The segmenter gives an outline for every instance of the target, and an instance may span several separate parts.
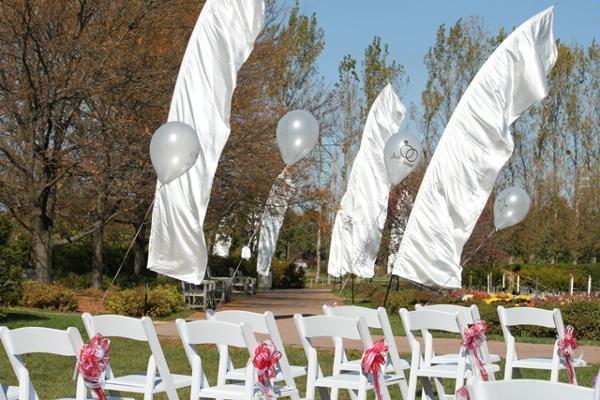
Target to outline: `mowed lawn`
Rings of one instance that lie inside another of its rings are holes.
[[[72,379],[74,367],[74,358],[37,354],[24,357],[41,400],[75,396],[75,383]],[[76,314],[19,310],[9,310],[6,318],[0,320],[0,324],[12,328],[28,326],[40,326],[61,329],[73,326],[80,330],[85,341],[87,341],[80,315]],[[127,373],[145,371],[148,358],[150,354],[147,344],[123,339],[112,339],[111,364],[117,375]],[[160,338],[171,372],[190,375],[190,368],[181,344],[177,338]],[[217,350],[212,347],[200,347],[200,351],[204,366],[210,382],[215,382],[217,371]],[[16,380],[3,349],[0,349],[0,383],[15,385]],[[577,369],[577,376],[581,385],[590,386],[593,376],[599,371],[597,366]],[[297,365],[306,365],[306,359],[302,349],[297,347],[288,347],[287,353],[291,363]],[[330,350],[320,351],[321,363],[325,373],[330,372],[333,355]],[[247,361],[247,351],[235,350],[232,354],[234,365],[241,366]],[[549,373],[524,371],[524,378],[548,379]],[[392,399],[401,399],[400,393],[397,388],[391,388]],[[305,379],[298,379],[297,383],[304,398]],[[189,390],[179,390],[180,399],[189,399]],[[449,394],[454,383],[448,382],[447,385]],[[567,380],[564,372],[560,374],[562,382]],[[360,357],[360,353],[354,352],[350,355],[356,358]],[[140,400],[142,396],[126,395]],[[344,392],[340,397],[344,399],[349,398]],[[167,399],[163,394],[156,399]],[[404,353],[403,358],[409,359],[408,355]]]

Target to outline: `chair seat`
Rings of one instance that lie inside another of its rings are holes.
[[[516,360],[512,363],[513,368],[535,369],[550,370],[552,369],[552,358],[541,358],[528,358]],[[574,367],[584,367],[588,364],[582,359],[574,359],[573,362]],[[565,366],[561,359],[561,362],[559,368],[564,370]]]
[[[356,371],[361,372],[361,362],[360,358],[355,360],[348,361],[341,363],[341,371]],[[389,358],[384,373],[394,374],[396,372],[392,363]],[[405,360],[400,358],[400,366],[403,370],[410,369],[410,364]]]
[[[199,391],[199,398],[217,398],[238,399],[247,400],[245,393],[245,386],[242,384],[227,384],[206,388]],[[276,397],[285,397],[298,392],[296,388],[291,388],[287,386],[274,386],[271,390],[275,393]],[[260,389],[259,388],[255,388],[253,399],[263,399],[264,397]]]
[[[457,364],[437,364],[422,368],[417,371],[418,376],[432,377],[443,378],[457,378]],[[485,366],[487,373],[495,373],[500,371],[500,367],[495,364],[489,364]],[[473,375],[471,370],[467,367],[465,374],[465,378],[469,378]]]
[[[450,353],[441,355],[433,356],[431,360],[431,364],[448,364],[457,363],[460,357],[459,353]],[[491,363],[496,363],[501,361],[501,357],[496,354],[490,354],[489,357]]]
[[[359,389],[359,380],[360,372],[347,372],[339,374],[315,379],[315,387],[341,388],[354,389]],[[386,374],[383,377],[386,385],[391,385],[396,384],[403,380],[403,378],[396,375]],[[369,381],[366,389],[373,389],[373,384]]]
[[[134,393],[144,393],[146,385],[146,374],[135,374],[133,375],[128,375],[107,379],[105,383],[105,391],[112,390],[129,392]],[[192,381],[191,376],[174,374],[171,374],[175,389],[190,386]],[[153,393],[165,392],[165,386],[160,376],[156,376],[155,380]]]
[[[234,381],[245,381],[246,377],[246,367],[234,369],[226,373],[226,379]],[[290,366],[291,375],[293,379],[294,378],[303,376],[307,374],[307,368],[304,366]],[[284,381],[283,375],[280,370],[277,370],[277,373],[274,379],[275,382]]]

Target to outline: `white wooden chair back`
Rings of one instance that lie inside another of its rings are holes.
[[[471,400],[523,400],[542,399],[547,400],[593,399],[593,390],[589,388],[574,385],[544,381],[519,379],[519,380],[504,381],[484,382],[478,379],[468,385],[468,389]]]
[[[83,344],[83,341],[79,332],[76,328],[70,327],[65,330],[61,330],[39,327],[28,327],[11,330],[6,327],[0,327],[0,339],[2,343],[15,374],[18,380],[19,399],[38,399],[38,396],[32,383],[27,369],[22,359],[24,354],[43,353],[64,356],[70,356],[78,359],[80,350]],[[76,400],[84,400],[88,394],[84,384],[82,378],[78,375]]]
[[[192,369],[191,399],[198,399],[202,390],[210,387],[203,369],[201,358],[194,346],[199,345],[216,345],[219,350],[219,363],[217,379],[217,386],[225,385],[229,360],[227,347],[246,348],[251,358],[257,344],[256,339],[250,325],[244,323],[238,324],[230,322],[211,320],[198,320],[187,322],[182,319],[176,319],[176,327]],[[246,365],[245,394],[249,399],[254,398],[254,369],[250,358]]]
[[[556,330],[558,338],[562,338],[564,334],[564,326],[561,313],[559,309],[548,310],[531,307],[520,307],[506,308],[500,305],[498,308],[499,319],[504,338],[510,350],[514,351],[514,357],[516,357],[515,339],[510,330],[510,327],[527,325],[532,326],[536,326],[548,328]],[[557,346],[558,340],[555,343],[554,353],[557,353]]]
[[[83,321],[88,337],[92,338],[98,333],[107,338],[116,337],[148,342],[151,352],[148,362],[147,369],[147,385],[154,385],[156,373],[158,371],[165,388],[165,392],[170,400],[178,399],[174,382],[152,321],[149,317],[143,317],[140,319],[118,315],[103,315],[93,316],[87,312],[82,315]],[[113,378],[115,377],[110,366],[107,372],[107,378]]]
[[[457,313],[462,315],[463,321],[467,324],[472,325],[475,321],[473,313],[473,308],[469,307],[451,304],[442,304],[426,305],[416,304],[415,307],[416,310],[429,310],[440,311],[448,313]],[[476,314],[479,315],[478,309]],[[476,308],[475,304],[472,306]]]
[[[350,318],[327,315],[304,317],[300,314],[295,314],[294,319],[300,338],[308,360],[308,370],[306,388],[306,399],[314,399],[316,378],[323,376],[322,370],[319,364],[317,351],[315,347],[312,343],[312,338],[323,337],[328,337],[334,339],[335,350],[332,371],[333,375],[340,375],[344,352],[343,341],[335,338],[361,341],[363,348],[365,349],[373,344],[367,325],[363,317],[355,318]],[[365,386],[367,381],[363,374],[359,374],[358,378],[360,385]],[[385,394],[387,394],[387,388],[385,388]]]
[[[212,310],[207,310],[206,315],[209,320],[223,321],[238,324],[244,323],[250,326],[252,330],[255,334],[268,335],[273,344],[281,352],[281,357],[279,364],[282,374],[286,383],[289,387],[295,387],[288,358],[286,353],[284,344],[281,338],[274,315],[270,310],[262,314],[238,310],[228,310],[216,312]],[[228,369],[234,369],[230,359]],[[220,351],[223,349],[221,346]]]
[[[507,348],[504,380],[512,380],[512,374],[513,362],[517,362],[518,358],[516,347],[516,340],[509,328],[516,326],[537,326],[556,330],[558,339],[555,341],[550,365],[551,375],[550,381],[557,383],[560,365],[560,359],[558,349],[558,340],[564,336],[564,326],[562,316],[559,309],[548,310],[531,307],[520,307],[506,308],[499,305],[498,310],[499,320]]]
[[[411,312],[403,308],[400,311],[400,315],[411,350],[413,361],[411,368],[416,360],[419,359],[419,364],[424,363],[424,365],[429,366],[433,355],[433,338],[430,331],[441,331],[449,333],[457,333],[461,335],[467,325],[462,317],[460,313],[451,313],[429,309],[416,310]],[[416,332],[424,333],[424,348],[421,353],[421,345],[416,336]],[[460,357],[459,363],[466,363],[465,357]]]
[[[375,309],[350,305],[348,306],[341,306],[331,307],[324,304],[323,309],[325,315],[328,315],[351,318],[363,318],[366,324],[369,328],[380,329],[383,331],[384,340],[388,348],[388,354],[396,373],[403,376],[402,362],[399,355],[395,339],[388,316],[386,309],[382,307]]]
[[[462,319],[465,324],[469,325],[473,324],[481,319],[478,307],[474,304],[469,307],[452,304],[441,304],[427,305],[415,304],[415,310],[427,310],[440,311],[448,313],[455,313],[460,314]],[[486,341],[483,345],[482,350],[486,362],[490,362],[490,354]],[[422,331],[422,335],[424,338],[427,334],[426,331]],[[433,351],[432,356],[436,356],[434,348]]]
[[[556,329],[560,331],[559,333],[562,334],[563,326],[563,322],[560,310],[556,308],[552,310],[548,310],[531,307],[520,307],[506,308],[502,306],[498,306],[498,311],[502,327],[507,328],[513,326],[526,325],[530,325]]]

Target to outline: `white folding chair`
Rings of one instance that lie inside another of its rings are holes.
[[[323,309],[325,315],[352,318],[358,318],[362,317],[369,328],[380,329],[383,331],[384,341],[388,347],[388,356],[386,364],[385,372],[396,375],[403,378],[399,383],[399,387],[403,397],[406,398],[408,388],[404,370],[409,369],[410,365],[407,361],[400,358],[386,309],[382,307],[375,309],[350,305],[331,307],[324,304]],[[349,360],[345,351],[342,355],[341,371],[361,371],[361,359]],[[332,393],[332,398],[337,397]],[[342,339],[333,339],[337,341]]]
[[[343,357],[343,340],[334,340],[335,346],[332,375],[324,376],[317,357],[317,351],[311,342],[314,337],[326,337],[360,341],[364,350],[373,344],[367,325],[363,318],[350,318],[331,316],[326,315],[322,316],[303,317],[297,313],[294,318],[299,335],[308,360],[308,370],[306,394],[306,400],[315,400],[315,389],[320,389],[320,398],[328,398],[326,390],[347,390],[352,393],[356,392],[357,400],[366,400],[367,392],[374,389],[372,378],[365,376],[362,372],[352,371],[344,372],[341,368]],[[379,380],[384,399],[389,400],[388,386],[399,384],[403,377],[379,371]]]
[[[268,335],[275,346],[282,354],[278,367],[277,374],[273,381],[277,382],[284,381],[284,375],[281,371],[287,368],[292,379],[306,375],[306,366],[290,366],[285,350],[273,313],[268,311],[263,314],[255,313],[246,311],[230,310],[216,312],[212,310],[206,310],[206,316],[210,320],[229,322],[238,324],[245,323],[249,325],[255,334]],[[245,368],[235,368],[229,359],[226,376],[226,380],[241,381],[245,380]],[[286,382],[287,385],[291,385],[291,382]]]
[[[108,338],[117,337],[139,341],[148,342],[151,352],[145,373],[138,373],[116,377],[111,368],[107,369],[105,388],[111,395],[116,395],[120,392],[133,393],[139,393],[144,395],[144,400],[151,400],[156,393],[166,393],[169,400],[178,400],[177,389],[191,385],[191,376],[171,374],[164,355],[155,329],[151,319],[146,316],[140,319],[116,315],[105,315],[93,316],[85,312],[82,317],[88,335],[91,339],[98,333]]]
[[[472,305],[471,307],[449,304],[441,304],[427,305],[415,304],[415,310],[433,310],[451,313],[459,313],[467,325],[472,325],[481,319],[477,305]],[[437,355],[434,348],[431,363],[433,364],[458,363],[459,353],[452,353]],[[490,354],[487,343],[483,343],[482,351],[485,360],[490,363],[498,363],[501,359],[499,355],[495,354]]]
[[[245,376],[243,384],[237,384],[227,383],[226,375],[229,362],[228,347],[246,348],[251,358],[258,344],[250,326],[244,323],[238,324],[212,320],[199,320],[188,322],[182,319],[176,319],[176,326],[192,369],[192,383],[190,400],[195,400],[203,398],[247,400],[252,399],[262,399],[263,395],[256,383],[255,372],[251,359],[247,363],[244,369]],[[201,358],[193,347],[197,345],[216,345],[219,349],[219,363],[217,385],[210,386],[202,366]],[[290,397],[295,400],[299,400],[299,394],[290,376],[284,371],[292,385],[272,387],[275,397]]]
[[[19,390],[17,386],[12,386],[1,384],[0,385],[0,400],[18,400],[18,396]]]
[[[434,399],[429,379],[433,379],[440,399],[453,398],[453,395],[447,396],[440,379],[444,378],[455,380],[455,392],[463,386],[466,379],[472,376],[478,376],[480,372],[476,367],[470,367],[475,365],[471,356],[467,357],[460,352],[457,363],[435,364],[430,363],[433,356],[433,339],[431,331],[439,331],[462,334],[467,325],[460,313],[449,313],[433,310],[418,310],[410,312],[405,309],[400,309],[400,315],[411,350],[411,366],[407,400],[415,400],[416,394],[417,379],[421,379],[423,386],[423,399]],[[424,332],[424,348],[421,352],[421,346],[416,336],[416,332]],[[486,364],[486,371],[491,374],[499,370],[498,366]]]
[[[499,305],[498,310],[500,323],[506,344],[507,348],[504,380],[512,380],[513,369],[534,369],[550,371],[550,382],[558,382],[560,368],[564,370],[565,366],[561,359],[558,347],[558,339],[555,342],[552,357],[538,357],[519,359],[517,355],[515,339],[510,330],[510,327],[522,325],[538,326],[557,330],[557,337],[562,338],[564,334],[564,326],[561,313],[559,309],[547,310],[530,307],[523,307],[505,308]],[[585,360],[580,359],[575,359],[573,362],[574,367],[581,367],[586,366]]]
[[[8,394],[7,399],[30,400],[35,400],[39,399],[22,358],[24,354],[43,353],[73,357],[78,360],[79,351],[83,344],[79,331],[73,327],[63,330],[59,330],[40,327],[28,327],[11,330],[5,327],[0,327],[0,338],[12,367],[18,379],[17,393],[15,398],[14,390]],[[76,400],[87,400],[88,390],[84,384],[82,377],[78,375],[77,379]]]
[[[476,379],[467,386],[471,400],[532,400],[536,399],[553,400],[566,400],[593,399],[593,389],[562,383],[534,380],[521,380],[505,381],[483,382],[482,380]]]

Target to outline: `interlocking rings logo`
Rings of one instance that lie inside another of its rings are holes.
[[[416,149],[411,145],[409,144],[408,140],[404,140],[404,144],[399,151],[399,155],[394,152],[392,155],[391,159],[397,159],[411,166],[413,165],[418,158],[419,154],[417,149]]]

